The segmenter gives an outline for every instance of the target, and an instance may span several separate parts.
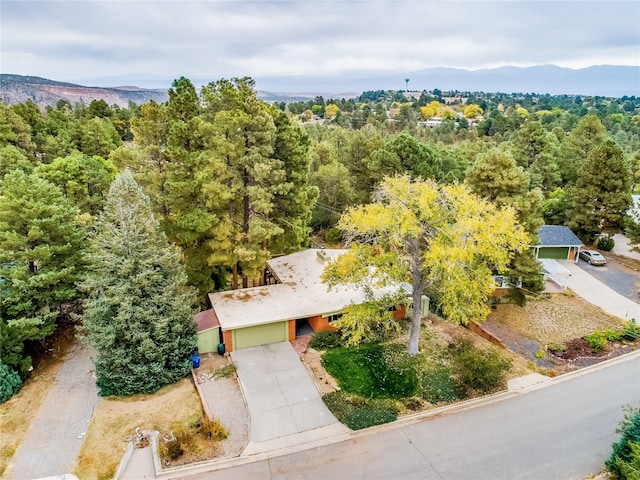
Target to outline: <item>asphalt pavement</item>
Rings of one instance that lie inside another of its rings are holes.
[[[8,478],[16,480],[24,480],[68,474],[73,471],[95,407],[99,402],[98,390],[95,384],[94,367],[90,357],[90,349],[77,342],[68,354],[56,377],[55,383],[51,388],[27,434],[13,457],[8,470]]]
[[[640,273],[636,272],[609,258],[607,264],[601,266],[591,265],[583,260],[578,261],[578,266],[610,288],[620,294],[633,301],[638,301],[640,289]]]
[[[423,415],[354,433],[342,441],[277,456],[258,458],[250,463],[237,464],[219,471],[193,472],[192,479],[225,480],[256,478],[283,479],[297,478],[342,480],[363,479],[428,479],[448,480],[583,479],[601,470],[611,451],[611,444],[619,438],[615,431],[624,414],[625,405],[640,406],[640,351],[526,388],[518,393],[502,394],[470,403],[465,409],[449,413],[440,409],[431,416]],[[175,474],[170,478],[186,478]]]

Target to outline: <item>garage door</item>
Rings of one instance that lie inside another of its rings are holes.
[[[569,247],[546,247],[544,248],[540,248],[538,258],[559,259],[569,259]]]
[[[237,329],[233,330],[233,350],[244,348],[286,341],[288,340],[288,321],[255,326]]]

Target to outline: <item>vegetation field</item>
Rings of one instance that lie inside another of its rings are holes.
[[[428,409],[434,406],[497,391],[506,388],[506,381],[513,375],[530,373],[525,363],[509,352],[500,350],[460,327],[456,327],[441,320],[435,322],[424,325],[421,331],[420,354],[413,356],[408,355],[406,345],[406,333],[389,342],[366,344],[348,348],[336,345],[335,338],[326,338],[320,345],[312,340],[310,346],[327,348],[322,357],[322,363],[326,371],[337,383],[339,390],[324,395],[324,401],[337,418],[354,430],[395,420],[398,415]],[[316,374],[325,374],[315,369]]]

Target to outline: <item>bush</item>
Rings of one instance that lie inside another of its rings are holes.
[[[342,391],[337,391],[323,396],[323,400],[329,409],[338,420],[352,430],[357,430],[394,421],[397,419],[397,409],[388,401],[372,399],[366,399],[357,395],[353,395]]]
[[[494,348],[483,350],[474,347],[469,340],[463,339],[451,345],[452,376],[456,379],[456,391],[459,396],[469,396],[476,392],[483,394],[504,388],[506,375],[511,367],[511,361],[502,357]]]
[[[165,446],[166,450],[166,455],[170,460],[174,461],[181,457],[185,453],[180,443],[176,440],[169,443]]]
[[[327,350],[344,346],[340,334],[336,331],[324,330],[316,332],[312,337],[309,346],[317,350]]]
[[[640,326],[636,324],[635,320],[633,319],[625,323],[621,335],[621,339],[629,341],[633,341],[637,340],[640,335]]]
[[[228,432],[220,422],[219,420],[215,419],[211,420],[205,416],[200,423],[199,429],[199,433],[208,439],[218,441],[225,440],[228,436]]]
[[[633,409],[627,411],[622,422],[616,432],[622,435],[619,442],[612,445],[613,450],[609,459],[605,461],[605,465],[610,473],[619,479],[627,479],[638,478],[636,470],[635,475],[629,475],[632,465],[640,463],[639,452],[637,446],[640,442],[640,409]]]
[[[603,235],[599,237],[598,238],[597,243],[596,247],[600,250],[608,252],[612,250],[615,245],[615,241],[612,235]]]
[[[588,343],[593,353],[599,352],[603,350],[607,347],[609,341],[614,341],[620,339],[620,334],[612,330],[609,329],[605,331],[597,331],[583,337]]]
[[[337,228],[333,227],[326,232],[326,238],[328,241],[338,243],[336,242],[341,242],[343,238],[343,231]]]
[[[9,400],[13,395],[19,391],[22,385],[22,381],[19,374],[9,366],[1,362],[0,363],[0,404]]]
[[[435,404],[443,402],[447,403],[457,399],[456,384],[449,371],[445,366],[432,366],[421,373],[419,382],[420,388],[419,393],[422,398],[431,403]]]

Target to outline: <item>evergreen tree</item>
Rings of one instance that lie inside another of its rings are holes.
[[[570,196],[573,207],[572,212],[568,225],[580,236],[585,243],[593,241],[602,230],[611,229],[617,230],[621,228],[624,216],[632,204],[631,190],[632,180],[632,175],[630,167],[621,150],[612,140],[608,140],[591,152],[576,184],[571,191]]]
[[[528,190],[530,181],[529,176],[521,167],[517,166],[515,161],[510,155],[499,150],[495,149],[484,154],[480,154],[464,181],[469,185],[472,192],[491,201],[500,207],[510,206],[516,210],[519,222],[525,229],[531,239],[535,239],[539,228],[543,224],[542,213],[542,194],[539,189]],[[527,295],[540,293],[544,288],[541,264],[535,260],[534,254],[531,249],[525,249],[516,253],[512,259],[508,275],[511,279],[511,283],[516,288],[511,288],[509,293],[512,300],[521,305],[526,301]]]
[[[83,270],[82,256],[84,249],[85,232],[77,225],[77,209],[65,198],[57,187],[33,174],[29,175],[20,170],[15,170],[4,177],[0,184],[0,360],[15,369],[24,377],[31,365],[31,359],[25,352],[25,342],[44,339],[54,332],[60,306],[77,298],[79,294],[75,284],[80,278]]]
[[[104,211],[98,220],[95,234],[91,238],[92,253],[89,257],[91,274],[82,285],[89,295],[86,301],[81,332],[83,340],[97,350],[95,359],[97,382],[101,395],[129,395],[137,393],[150,393],[185,376],[190,370],[190,355],[196,345],[195,328],[192,317],[195,294],[186,284],[187,277],[179,260],[179,248],[169,244],[152,212],[149,200],[128,170],[115,179],[111,186]]]

